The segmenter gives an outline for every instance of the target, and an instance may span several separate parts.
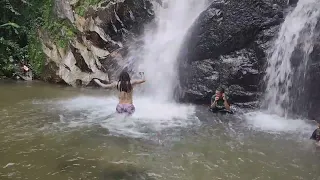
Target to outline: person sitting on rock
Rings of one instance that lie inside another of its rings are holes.
[[[310,139],[315,140],[318,144],[320,141],[320,124],[319,122],[318,127],[316,130],[315,129],[310,138]]]
[[[21,69],[24,76],[25,76],[27,75],[27,71],[28,73],[30,69],[29,70],[28,66],[26,66],[24,62],[21,62]]]
[[[213,111],[217,111],[226,110],[230,111],[230,104],[228,96],[225,93],[225,92],[224,88],[220,87],[216,89],[216,91],[214,95],[213,95],[211,99],[211,103],[210,110]]]

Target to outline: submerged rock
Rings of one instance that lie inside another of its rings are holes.
[[[228,90],[233,103],[242,104],[248,104],[250,102],[255,102],[260,97],[261,91],[261,84],[265,68],[267,52],[268,48],[271,44],[274,37],[277,33],[280,24],[283,20],[283,9],[286,5],[285,1],[257,0],[240,0],[236,1],[230,0],[224,1],[214,1],[197,19],[187,34],[184,45],[181,50],[179,58],[180,91],[180,100],[202,103],[209,103],[209,98],[218,86],[225,86]]]
[[[43,80],[51,82],[64,82],[73,86],[87,86],[94,77],[106,82],[110,81],[109,75],[113,76],[123,65],[123,61],[128,42],[134,42],[137,37],[142,34],[144,25],[146,23],[153,19],[152,4],[150,0],[111,0],[101,1],[98,4],[89,6],[84,15],[76,14],[75,9],[79,2],[77,1],[65,1],[55,0],[56,10],[59,17],[68,19],[78,31],[75,37],[68,43],[67,47],[62,48],[47,35],[46,32],[41,32],[40,35],[43,42],[43,50],[47,56],[47,60],[42,77]]]

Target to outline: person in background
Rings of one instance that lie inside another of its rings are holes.
[[[22,71],[24,76],[28,75],[27,74],[28,71],[29,73],[29,69],[30,70],[28,66],[26,66],[24,62],[21,62],[20,65],[22,67],[20,67]]]
[[[127,71],[124,71],[120,74],[118,82],[114,82],[109,84],[105,84],[101,83],[98,79],[94,79],[95,82],[99,85],[104,88],[110,89],[115,88],[119,91],[119,102],[115,110],[119,113],[125,113],[129,115],[132,115],[135,111],[135,107],[133,104],[133,89],[136,85],[141,84],[145,82],[144,75],[141,80],[132,80],[131,82],[131,79]]]
[[[318,127],[316,130],[315,129],[310,138],[310,139],[315,140],[318,144],[320,141],[320,124],[319,122]]]
[[[225,93],[225,92],[224,88],[220,87],[216,89],[215,95],[212,96],[211,101],[210,110],[213,111],[227,110],[230,111],[230,104],[228,96]]]

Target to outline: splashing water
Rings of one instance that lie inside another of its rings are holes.
[[[273,134],[287,133],[298,134],[296,133],[301,134],[305,136],[305,137],[309,137],[313,131],[314,130],[314,126],[312,126],[313,122],[308,123],[307,121],[300,119],[286,119],[277,115],[273,114],[268,114],[264,112],[251,112],[246,114],[246,120],[248,124],[248,128],[266,132]]]
[[[162,7],[158,4],[154,2],[155,21],[146,26],[145,34],[143,38],[144,44],[142,47],[132,47],[129,54],[127,67],[135,69],[145,72],[146,83],[142,84],[143,96],[135,94],[134,99],[134,103],[136,110],[132,117],[125,118],[115,114],[115,108],[118,102],[117,98],[95,98],[83,97],[57,102],[58,106],[72,115],[68,117],[60,117],[63,124],[65,119],[69,119],[69,126],[80,126],[97,123],[115,133],[128,136],[141,137],[151,132],[157,132],[166,129],[189,126],[200,122],[195,115],[195,106],[177,104],[173,99],[173,92],[174,86],[177,82],[177,72],[176,63],[179,50],[185,35],[198,15],[204,10],[207,0],[172,0],[168,1],[163,1],[164,6]],[[77,118],[72,121],[72,117],[78,113]],[[132,61],[138,59],[139,61]]]
[[[194,116],[195,110],[194,106],[185,105],[180,105],[165,103],[159,103],[155,102],[151,104],[149,98],[138,96],[134,102],[137,108],[135,113],[130,117],[125,117],[115,113],[115,106],[117,105],[118,101],[116,97],[104,97],[106,98],[96,97],[81,96],[76,98],[53,102],[52,103],[60,112],[60,120],[63,126],[67,123],[67,127],[71,128],[85,126],[89,126],[98,124],[107,129],[113,134],[123,135],[133,137],[145,137],[149,134],[156,133],[168,128],[185,127],[192,125],[198,124],[201,122]]]
[[[184,127],[199,122],[195,116],[195,107],[187,105],[183,105],[175,103],[173,97],[173,93],[174,85],[177,84],[177,72],[176,63],[179,50],[185,35],[194,21],[204,9],[206,5],[206,0],[171,0],[169,1],[163,1],[164,6],[162,7],[158,4],[154,2],[155,21],[146,26],[146,30],[143,39],[144,45],[130,52],[128,59],[128,66],[135,66],[134,68],[144,72],[147,82],[141,86],[143,89],[143,96],[134,96],[134,104],[136,107],[136,111],[131,118],[110,117],[106,119],[106,112],[110,113],[115,111],[115,107],[117,103],[116,99],[107,99],[101,100],[89,106],[85,104],[84,109],[90,108],[94,108],[89,115],[95,118],[99,117],[102,119],[102,126],[114,132],[130,136],[143,136],[148,132],[157,132],[165,129],[179,127]],[[71,101],[68,107],[77,109],[80,103],[76,103]],[[131,61],[139,58],[138,62]]]
[[[133,59],[142,59],[137,65],[137,70],[146,72],[145,73],[147,81],[145,94],[146,93],[150,95],[157,101],[168,102],[173,102],[173,91],[175,86],[178,82],[177,72],[178,72],[176,64],[178,54],[186,33],[194,21],[206,6],[206,0],[171,0],[163,3],[166,6],[162,7],[155,5],[156,23],[156,28],[148,28],[143,39],[144,45],[140,52],[132,52],[133,56],[139,56]]]
[[[290,93],[293,83],[301,83],[299,82],[293,82],[294,71],[292,63],[292,57],[296,48],[301,48],[303,55],[304,55],[300,62],[300,66],[297,73],[305,73],[308,57],[312,50],[313,46],[313,34],[318,20],[320,16],[320,0],[300,0],[295,8],[286,18],[281,27],[280,31],[272,49],[270,58],[268,58],[268,66],[265,79],[267,83],[267,90],[265,96],[265,102],[268,112],[287,117],[291,107],[290,98]]]

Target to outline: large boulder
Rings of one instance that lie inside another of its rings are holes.
[[[279,25],[283,20],[283,11],[287,4],[287,0],[236,0],[227,0],[225,1],[214,1],[197,19],[189,31],[187,35],[179,57],[180,92],[180,100],[202,103],[209,103],[210,97],[218,86],[224,86],[228,91],[229,95],[234,103],[241,105],[246,105],[250,106],[255,105],[261,93],[261,84],[265,68],[267,51],[279,29]]]

